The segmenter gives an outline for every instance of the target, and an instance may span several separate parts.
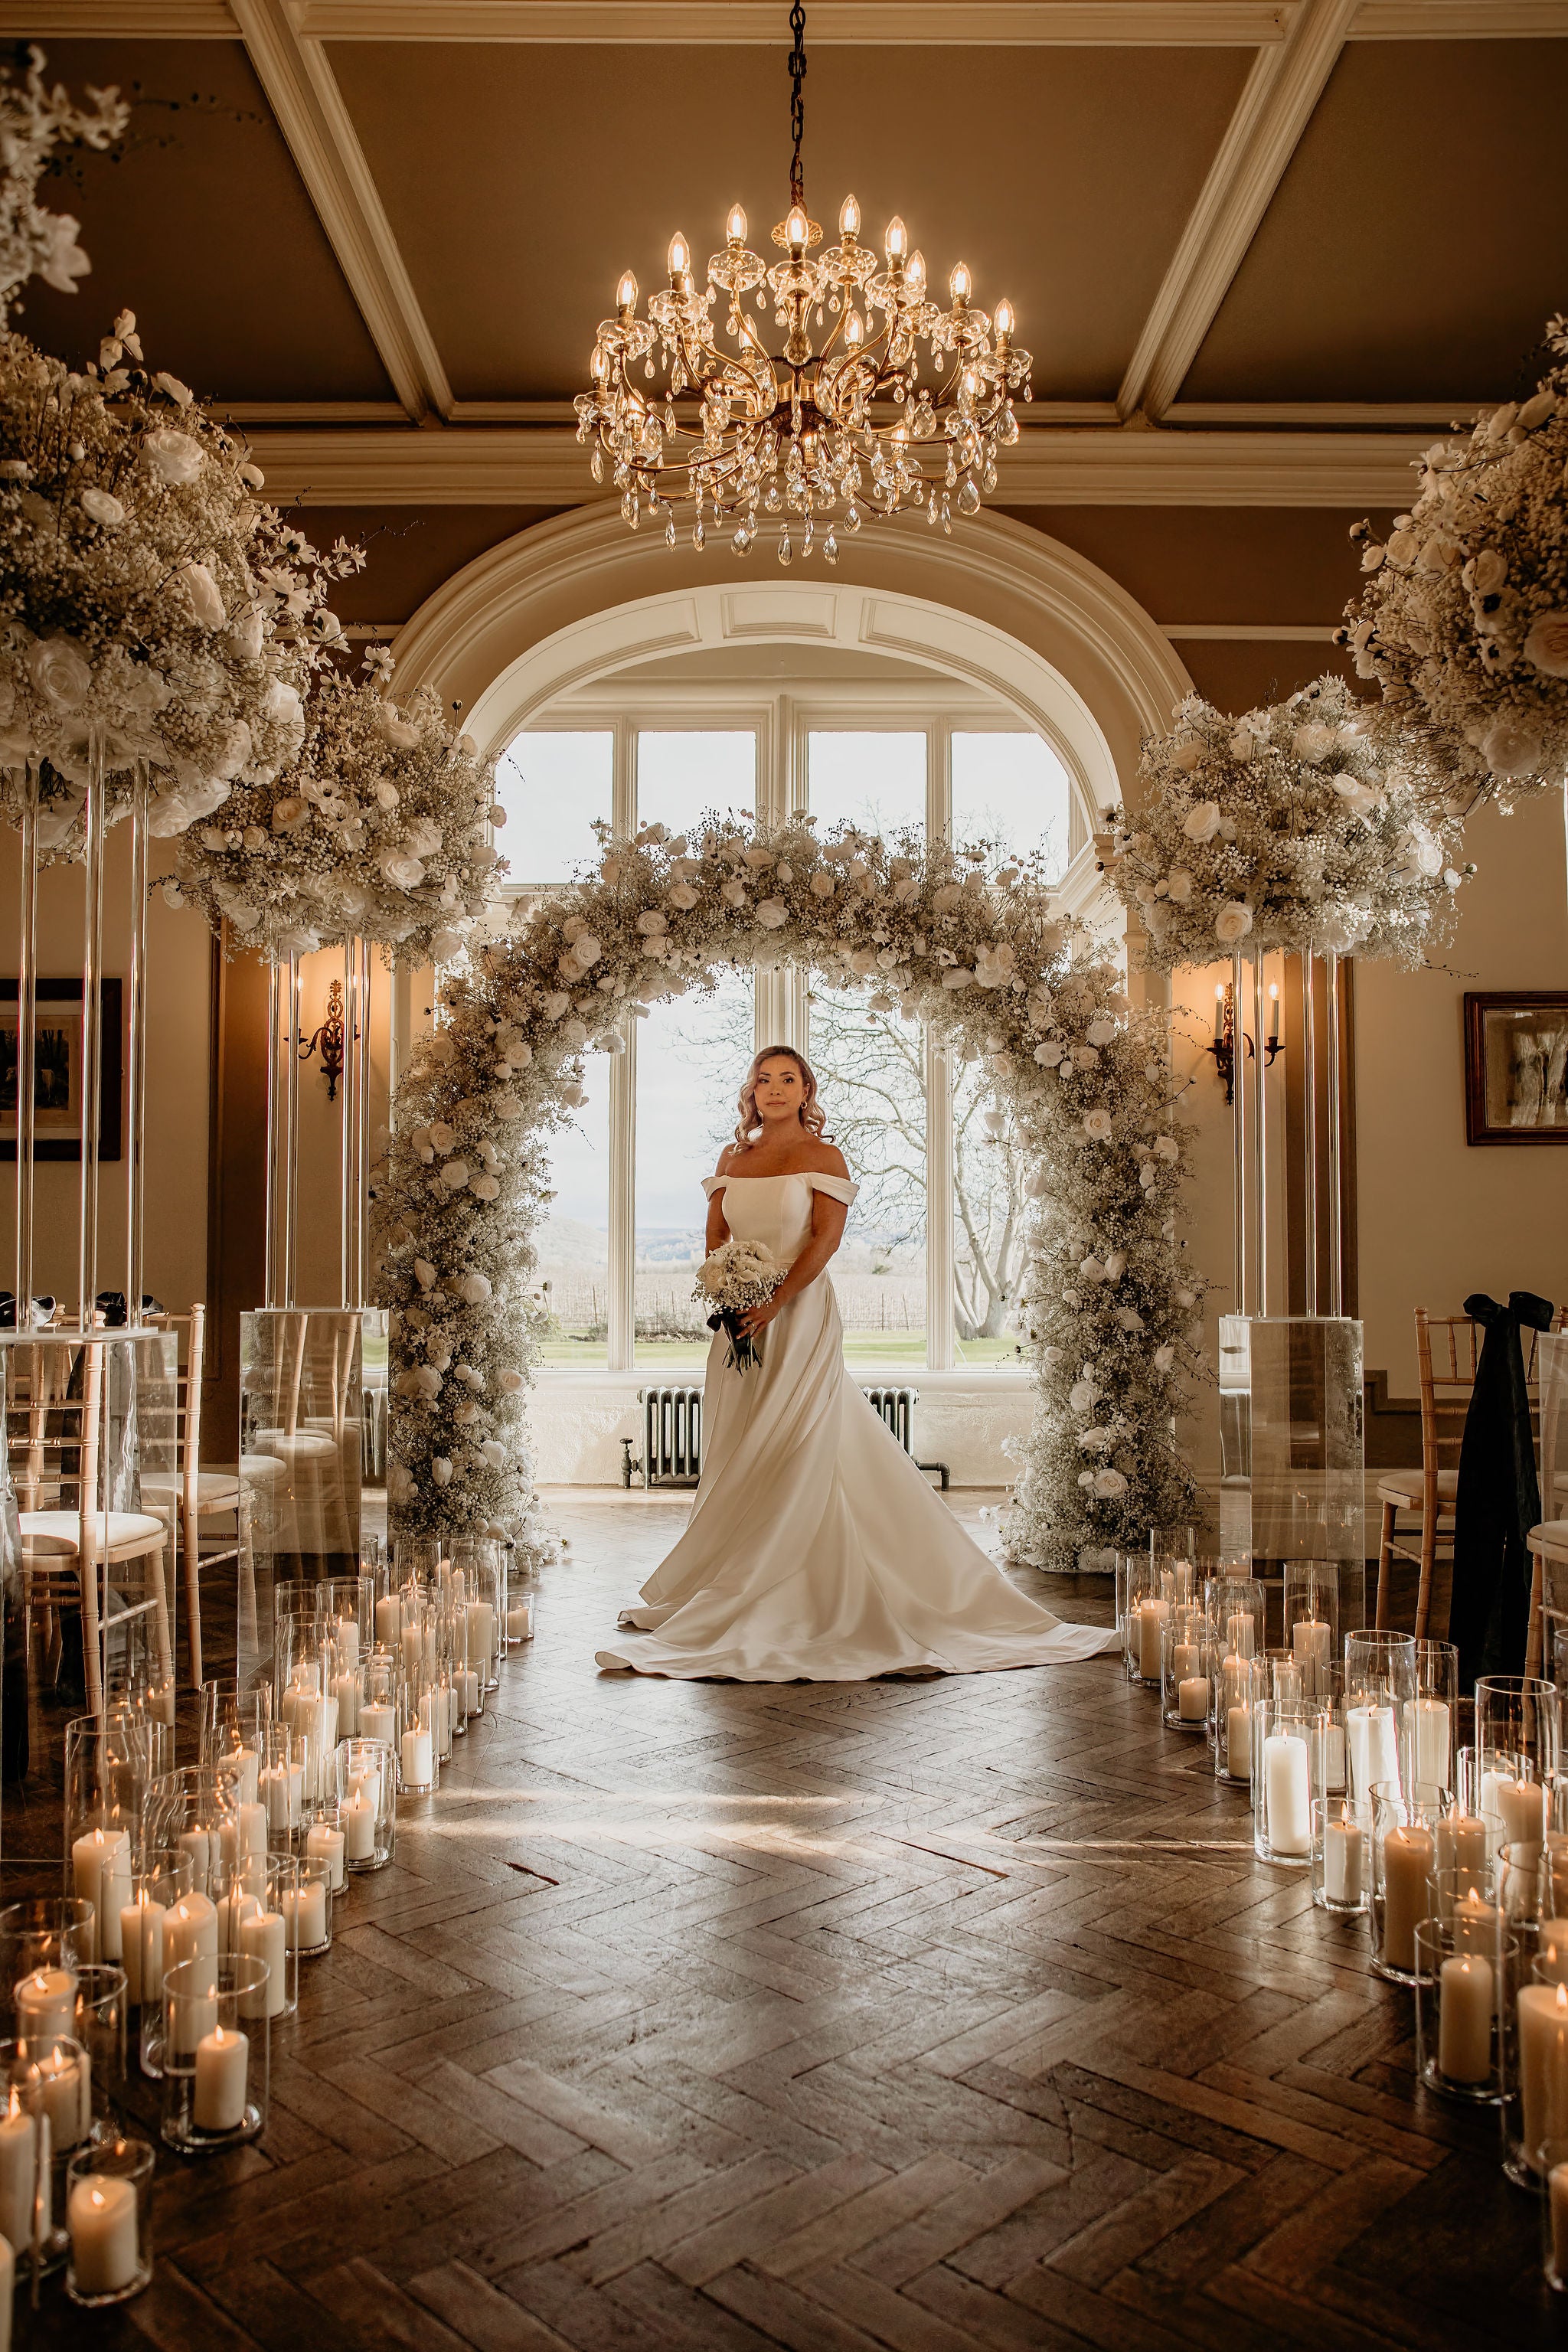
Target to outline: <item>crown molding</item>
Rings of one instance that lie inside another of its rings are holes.
[[[1226,131],[1143,325],[1118,395],[1118,409],[1126,417],[1140,410],[1159,418],[1175,399],[1218,311],[1341,54],[1359,0],[1303,0],[1284,44],[1258,48]]]
[[[233,10],[222,0],[38,0],[37,5],[16,5],[16,0],[0,0],[0,39],[132,38],[166,40],[238,39]]]
[[[1422,436],[1346,432],[1328,434],[1030,427],[1005,458],[996,503],[1011,508],[1066,504],[1382,507],[1402,505],[1412,492],[1411,466],[1424,445]],[[605,497],[590,478],[587,452],[565,427],[434,428],[256,431],[249,439],[274,496],[290,502],[366,505],[588,505]]]
[[[956,8],[949,0],[816,0],[809,28],[812,46],[1250,46],[1281,41],[1300,0],[970,0]],[[294,0],[300,33],[321,40],[493,41],[618,46],[781,46],[784,32],[776,0]]]
[[[413,418],[445,414],[452,403],[450,387],[331,66],[319,44],[298,37],[286,0],[232,0],[234,17],[254,68],[399,400]]]
[[[1542,38],[1568,37],[1568,0],[1363,0],[1350,35],[1351,39],[1428,40]]]
[[[1456,424],[1469,425],[1480,411],[1499,404],[1496,400],[1473,402],[1360,403],[1173,403],[1163,421],[1167,426],[1250,426],[1267,429],[1295,426],[1320,430],[1350,427],[1373,431],[1433,430],[1445,431]]]
[[[1335,628],[1329,624],[1290,625],[1236,624],[1223,623],[1203,624],[1160,623],[1163,634],[1173,642],[1184,641],[1289,643],[1331,642]]]

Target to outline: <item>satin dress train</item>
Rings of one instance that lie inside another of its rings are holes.
[[[595,1654],[599,1666],[682,1678],[850,1681],[924,1670],[967,1674],[1080,1660],[1117,1645],[1115,1631],[1065,1623],[1019,1591],[963,1531],[845,1370],[837,1302],[826,1274],[785,1305],[762,1335],[763,1363],[742,1373],[727,1364],[728,1336],[716,1334],[706,1366],[701,1475],[688,1529],[619,1621],[630,1636]],[[764,1243],[788,1264],[810,1238],[813,1190],[852,1202],[857,1187],[847,1180],[816,1173],[706,1179],[708,1195],[722,1188],[731,1234]]]

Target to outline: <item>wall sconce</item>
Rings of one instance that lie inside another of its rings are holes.
[[[328,1078],[328,1103],[335,1102],[337,1084],[344,1066],[345,1032],[342,982],[335,979],[330,983],[326,1018],[307,1042],[302,1028],[299,1034],[297,1047],[300,1060],[307,1060],[320,1050],[321,1073]]]
[[[1204,1049],[1215,1057],[1216,1075],[1224,1083],[1226,1105],[1234,1105],[1236,1044],[1237,1034],[1233,992],[1230,982],[1216,985],[1214,1040]],[[1269,1031],[1264,1045],[1265,1068],[1270,1068],[1275,1058],[1283,1049],[1279,1036],[1279,986],[1269,984]],[[1256,1056],[1255,1041],[1243,1029],[1242,1041],[1247,1054]]]

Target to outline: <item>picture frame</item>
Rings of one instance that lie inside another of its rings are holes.
[[[35,1127],[34,1161],[80,1161],[80,1082],[82,980],[40,977],[36,983]],[[122,1090],[121,980],[116,976],[100,982],[101,1056],[100,1076],[99,1160],[116,1161],[121,1157],[121,1094]],[[18,982],[14,978],[0,978],[0,1163],[14,1163],[17,1154],[16,1084]]]
[[[1467,992],[1464,996],[1466,1120],[1468,1144],[1568,1144],[1568,991]]]

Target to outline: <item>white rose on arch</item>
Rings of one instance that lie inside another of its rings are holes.
[[[1235,945],[1247,937],[1253,928],[1253,912],[1243,902],[1233,900],[1223,905],[1215,918],[1214,928],[1216,940],[1223,945]]]

